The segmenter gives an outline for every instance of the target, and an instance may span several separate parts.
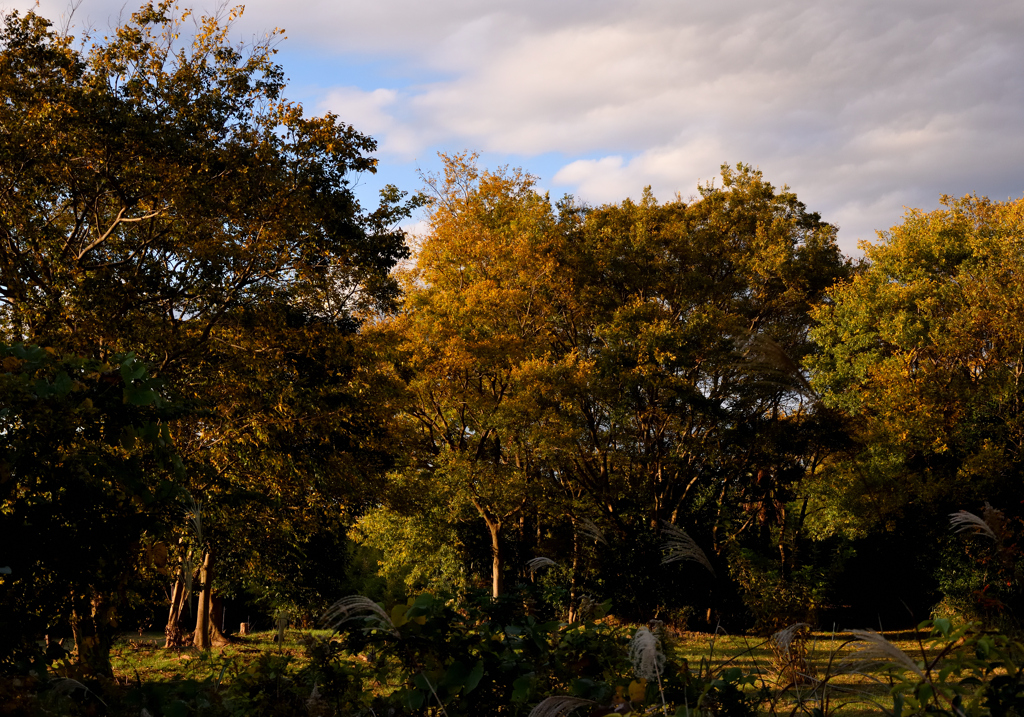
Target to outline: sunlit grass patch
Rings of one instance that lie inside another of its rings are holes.
[[[874,674],[850,670],[849,660],[861,643],[852,632],[815,631],[807,637],[807,679],[797,682],[780,670],[771,645],[771,638],[730,634],[682,633],[675,636],[669,646],[678,661],[686,660],[692,673],[704,666],[712,675],[733,666],[758,676],[758,686],[768,686],[772,696],[766,707],[769,711],[779,714],[820,709],[824,712],[841,711],[845,715],[875,714],[893,709],[892,686],[884,673]],[[935,659],[940,648],[928,645],[926,634],[909,630],[881,633],[890,643],[916,661]]]
[[[123,636],[113,646],[111,660],[116,678],[125,682],[168,681],[186,679],[198,680],[217,679],[223,674],[229,676],[245,669],[261,655],[267,653],[287,655],[296,670],[307,663],[304,640],[311,636],[324,637],[332,634],[326,630],[287,630],[282,645],[275,642],[276,631],[270,630],[232,638],[231,644],[216,648],[206,655],[196,648],[164,649],[164,636],[160,633],[146,633],[136,636]]]

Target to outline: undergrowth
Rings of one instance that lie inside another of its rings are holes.
[[[752,717],[757,714],[794,716],[943,714],[982,717],[1024,714],[1024,647],[1005,636],[938,618],[902,635],[869,632],[817,633],[798,623],[762,641],[724,634],[706,635],[673,631],[656,621],[640,627],[622,624],[597,609],[590,619],[573,623],[542,619],[520,601],[477,597],[458,600],[423,594],[388,609],[361,598],[350,598],[331,614],[331,630],[289,631],[276,643],[273,634],[251,636],[223,650],[210,652],[164,650],[142,641],[123,641],[115,651],[115,678],[103,680],[79,675],[68,658],[0,682],[0,714],[164,716],[333,715],[527,715],[541,717],[556,715],[658,714],[679,717]]]

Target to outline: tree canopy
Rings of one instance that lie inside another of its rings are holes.
[[[478,171],[471,156],[446,157],[446,175],[430,180],[430,228],[407,283],[404,311],[385,325],[405,351],[409,395],[399,417],[409,428],[410,478],[477,513],[489,529],[493,558],[492,590],[501,590],[503,543],[512,525],[521,551],[554,548],[582,574],[579,526],[593,521],[629,546],[665,521],[686,521],[718,552],[750,526],[751,505],[763,505],[762,516],[778,512],[792,498],[790,487],[814,467],[816,445],[806,382],[798,364],[810,350],[808,309],[849,266],[835,246],[835,230],[805,209],[791,192],[776,190],[749,166],[723,167],[723,187],[703,187],[700,199],[659,204],[648,192],[640,202],[590,209],[567,199],[555,206],[534,189],[534,178],[519,172]],[[560,547],[542,536],[567,529],[572,541]],[[778,545],[790,546],[784,530]]]
[[[478,618],[505,612],[517,590],[531,612],[522,623],[547,638],[584,621],[598,595],[626,619],[683,615],[711,627],[717,614],[768,632],[860,596],[839,578],[872,568],[915,595],[913,609],[933,609],[938,575],[950,605],[1011,613],[1024,605],[1024,563],[1015,542],[1022,522],[1024,200],[949,199],[935,212],[912,210],[854,263],[837,248],[837,229],[749,164],[727,165],[692,197],[658,201],[648,187],[635,199],[593,207],[568,196],[554,202],[525,170],[481,169],[474,154],[442,155],[443,169],[414,197],[387,186],[376,209],[361,207],[352,188],[358,174],[375,171],[375,141],[331,114],[312,118],[286,97],[283,70],[273,60],[276,33],[241,45],[230,40],[235,12],[199,19],[192,34],[168,1],[147,5],[106,37],[71,38],[34,13],[6,13],[0,28],[0,528],[9,556],[0,558],[0,669],[20,669],[64,654],[42,640],[74,633],[83,675],[110,675],[110,637],[167,591],[167,647],[210,647],[217,639],[220,598],[239,595],[260,609],[312,618],[356,581],[408,603],[387,611],[357,596],[335,603],[335,618],[355,606],[396,625],[351,643],[448,633],[425,618],[458,612],[442,594],[457,591],[466,618],[472,589],[487,587]],[[467,650],[434,673],[452,690],[500,684]],[[947,514],[984,505],[980,515],[953,513],[991,542],[982,561],[948,532]],[[423,206],[427,229],[413,253],[399,224]],[[423,670],[401,693],[424,709],[435,685]],[[310,652],[327,670],[341,645],[327,641]],[[182,618],[190,591],[199,601],[194,629]],[[525,705],[529,677],[511,681]]]
[[[394,225],[410,211],[396,188],[384,189],[379,209],[365,211],[350,188],[355,174],[374,171],[374,141],[329,114],[313,118],[284,97],[284,71],[273,62],[274,33],[249,45],[230,40],[233,16],[200,18],[194,36],[182,41],[184,15],[165,2],[147,5],[109,35],[77,44],[35,13],[5,15],[0,42],[0,340],[39,345],[68,360],[107,362],[127,352],[148,364],[177,410],[170,434],[184,466],[170,509],[179,516],[158,537],[174,547],[185,530],[184,499],[190,494],[205,505],[207,550],[234,573],[204,582],[203,591],[252,589],[312,597],[295,584],[295,573],[276,567],[301,551],[308,535],[335,524],[347,506],[360,501],[386,458],[379,421],[368,407],[373,384],[365,374],[356,329],[363,317],[391,307],[398,288],[389,271],[406,253],[403,234]],[[24,463],[13,476],[19,491],[36,479]]]
[[[943,208],[932,212],[912,210],[876,244],[863,244],[867,265],[849,281],[836,286],[814,313],[817,324],[812,335],[822,349],[808,362],[824,402],[854,419],[864,451],[850,467],[857,478],[849,484],[852,492],[865,499],[875,516],[898,515],[910,504],[927,504],[939,512],[945,506],[979,505],[987,499],[1005,505],[1019,502],[1022,429],[1020,377],[1024,371],[1024,336],[1020,319],[1024,302],[1021,286],[1024,200],[1001,203],[968,195],[961,199],[943,197]]]

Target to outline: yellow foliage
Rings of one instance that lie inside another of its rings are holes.
[[[629,698],[631,702],[643,703],[645,701],[647,686],[647,679],[641,678],[631,682],[628,687]]]

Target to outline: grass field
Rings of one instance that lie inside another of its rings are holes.
[[[838,712],[853,717],[891,710],[893,705],[885,677],[849,672],[841,662],[853,653],[858,643],[850,633],[814,632],[805,641],[805,661],[799,668],[804,677],[795,683],[774,654],[768,638],[738,635],[685,632],[669,634],[666,647],[674,653],[677,661],[686,660],[691,674],[718,674],[731,667],[739,667],[746,673],[755,675],[757,688],[766,687],[770,696],[765,707],[766,714],[809,714],[816,708],[826,715]],[[206,680],[228,683],[263,654],[270,653],[281,656],[291,669],[300,669],[306,662],[303,638],[312,635],[327,635],[321,631],[288,630],[281,645],[276,644],[274,632],[254,633],[205,655],[194,649],[166,650],[162,648],[163,634],[147,633],[119,640],[112,654],[116,679],[124,684],[171,681],[183,679]],[[927,649],[913,631],[884,633],[889,641],[916,660],[933,658],[937,651]]]
[[[168,650],[163,648],[164,637],[162,633],[142,633],[138,636],[122,637],[113,647],[111,659],[116,679],[124,681],[162,681],[186,678],[201,680],[210,677],[217,678],[220,670],[229,676],[231,672],[243,670],[260,655],[268,652],[287,656],[293,665],[300,668],[306,661],[302,638],[309,635],[324,636],[329,632],[320,630],[288,630],[280,647],[275,641],[276,631],[252,633],[244,637],[235,637],[230,645],[213,649],[207,657],[194,648]]]
[[[672,641],[675,652],[689,662],[692,671],[702,668],[716,674],[729,667],[740,667],[744,672],[758,675],[758,684],[768,687],[772,695],[773,711],[779,714],[806,712],[818,707],[824,713],[839,711],[846,715],[873,714],[891,710],[893,706],[889,683],[884,674],[868,674],[852,671],[844,661],[851,657],[861,643],[851,633],[813,632],[807,640],[805,669],[799,671],[806,679],[795,681],[772,651],[769,638],[722,634],[684,633]],[[888,641],[915,660],[932,660],[938,653],[938,648],[929,648],[923,636],[914,631],[883,632]]]

